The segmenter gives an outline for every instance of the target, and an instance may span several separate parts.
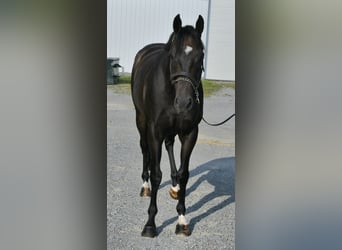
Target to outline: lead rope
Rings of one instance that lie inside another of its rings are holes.
[[[223,124],[228,121],[235,116],[235,113],[233,114],[225,120],[219,123],[214,124],[212,123],[208,123],[210,122],[206,121],[204,117],[202,115],[202,119],[207,125],[212,126],[219,126]],[[204,69],[203,62],[201,66],[203,72],[205,72],[205,67]]]
[[[207,125],[214,126],[219,126],[223,124],[228,121],[235,116],[235,113],[233,114],[225,120],[219,123],[214,123],[216,124],[210,123],[208,121],[207,122],[203,116],[202,115],[202,119]]]

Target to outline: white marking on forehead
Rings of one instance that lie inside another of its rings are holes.
[[[194,49],[192,47],[187,45],[187,47],[186,45],[184,52],[185,50],[186,55],[187,55]]]
[[[143,184],[143,188],[149,188],[149,186],[148,182],[145,181]]]

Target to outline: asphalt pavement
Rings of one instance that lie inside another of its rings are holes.
[[[139,144],[139,135],[135,125],[135,110],[130,95],[117,93],[112,89],[108,87],[107,92],[107,249],[235,249],[235,197],[234,193],[235,179],[235,118],[218,127],[211,127],[202,122],[200,123],[198,140],[190,159],[190,175],[187,187],[186,206],[186,218],[189,222],[192,233],[189,237],[174,234],[178,217],[176,209],[177,201],[172,199],[168,192],[171,184],[170,179],[170,168],[167,153],[163,145],[161,165],[163,177],[157,197],[158,211],[156,222],[158,236],[152,239],[141,237],[141,232],[147,220],[147,211],[149,204],[149,198],[143,198],[139,196],[141,186],[142,156]],[[220,122],[235,112],[235,88],[225,88],[204,100],[204,116],[210,123]],[[179,166],[180,150],[180,141],[176,137],[175,148],[175,157],[177,166]]]

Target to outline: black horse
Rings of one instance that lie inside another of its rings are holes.
[[[161,149],[164,140],[170,161],[172,185],[170,189],[171,197],[178,200],[177,209],[179,217],[176,229],[176,234],[190,235],[189,225],[185,219],[185,203],[186,187],[189,176],[189,164],[190,156],[197,140],[198,132],[198,125],[201,121],[203,110],[203,92],[201,80],[201,75],[203,67],[204,47],[201,39],[204,23],[202,16],[198,17],[195,28],[191,26],[182,27],[182,22],[178,14],[173,20],[173,32],[166,44],[150,44],[139,51],[136,56],[132,71],[132,96],[136,112],[136,123],[140,136],[140,144],[143,156],[143,170],[142,174],[143,184],[140,196],[151,196],[148,212],[148,220],[142,232],[142,236],[153,237],[157,235],[155,223],[155,216],[157,212],[156,198],[158,189],[162,178],[162,173],[160,169]],[[178,172],[175,163],[173,151],[174,139],[177,134],[181,143],[181,164]],[[150,190],[148,182],[149,178],[153,189]]]

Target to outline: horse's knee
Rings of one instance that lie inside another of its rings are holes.
[[[150,179],[152,184],[157,185],[159,186],[161,182],[162,178],[162,173],[159,169],[159,171],[152,173],[151,174]]]
[[[140,139],[140,146],[142,153],[143,154],[148,152],[148,146],[145,138],[141,138],[143,139]]]
[[[180,170],[177,174],[177,176],[181,185],[184,184],[182,185],[186,185],[189,177],[189,172],[188,170],[180,169]]]

